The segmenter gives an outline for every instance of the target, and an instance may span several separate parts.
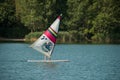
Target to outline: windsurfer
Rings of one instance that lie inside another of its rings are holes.
[[[51,42],[47,42],[43,44],[43,50],[46,52],[50,52],[52,48],[52,43]]]

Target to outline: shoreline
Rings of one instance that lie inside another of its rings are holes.
[[[24,39],[12,39],[4,38],[0,38],[0,41],[11,41],[15,42],[13,41],[23,42],[26,40]]]

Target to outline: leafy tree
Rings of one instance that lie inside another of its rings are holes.
[[[2,0],[0,4],[0,24],[1,26],[0,26],[0,34],[1,34],[1,36],[5,36],[6,35],[7,36],[8,32],[6,32],[8,28],[12,28],[13,27],[12,25],[13,25],[13,23],[15,21],[14,12],[15,11],[14,4],[13,5],[14,1],[12,0],[11,1],[10,0]],[[10,1],[10,2],[9,1]],[[6,30],[5,30],[6,29]]]
[[[20,23],[20,20],[16,19],[15,12],[16,14],[15,4],[15,0],[4,0],[0,1],[1,2],[0,5],[0,35],[1,37],[12,38],[23,38],[26,33],[28,33],[27,29],[25,28],[23,24]]]
[[[29,27],[27,28],[31,30],[32,33],[36,28],[35,25],[35,21],[39,19],[36,15],[36,10],[34,8],[38,7],[34,4],[36,4],[36,0],[29,0],[31,1],[25,0],[16,0],[16,12],[17,18],[18,16],[23,24],[24,22],[25,26]],[[33,28],[33,26],[34,26],[34,27]]]
[[[56,0],[29,0],[31,1],[25,0],[17,0],[18,6],[20,10],[17,14],[19,14],[16,16],[20,16],[20,18],[23,24],[24,22],[25,26],[29,27],[27,28],[31,30],[31,32],[38,31],[45,29],[46,29],[46,25],[47,27],[49,23],[48,24],[49,20],[51,23],[51,17],[49,16],[53,14],[53,9],[52,11],[53,5],[54,4]]]
[[[111,36],[112,36],[117,32],[113,31],[117,28],[118,28],[115,23],[116,23],[117,19],[116,21],[116,18],[113,16],[117,14],[114,14],[115,8],[116,5],[114,5],[114,1],[112,0],[102,0],[102,2],[100,1],[95,1],[99,4],[96,6],[100,7],[99,10],[100,10],[98,14],[92,22],[93,22],[93,27],[90,29],[94,31],[93,33],[96,34],[93,36],[97,36],[98,39],[104,40],[109,42],[110,40],[111,38],[112,40]],[[117,13],[119,13],[118,11]]]

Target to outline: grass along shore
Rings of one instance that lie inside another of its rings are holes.
[[[82,43],[82,44],[86,43],[84,44],[88,43],[92,44],[90,43],[95,44],[93,43],[98,44],[102,44],[100,43],[105,44],[107,43],[108,45],[109,43],[112,44],[119,44],[120,42],[120,40],[118,39],[113,39],[113,40],[106,36],[101,35],[103,36],[101,37],[100,33],[99,35],[95,35],[87,34],[76,31],[60,31],[57,37],[57,43]],[[28,42],[33,42],[39,38],[42,34],[44,32],[32,32],[34,33],[29,33],[29,34],[25,36],[25,41]]]

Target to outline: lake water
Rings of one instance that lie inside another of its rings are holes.
[[[72,44],[57,44],[54,50],[52,57],[52,59],[66,59],[70,60],[70,62],[66,62],[50,63],[31,63],[26,61],[32,59],[34,60],[43,59],[43,55],[33,49],[28,46],[31,44],[19,43],[0,43],[0,80],[120,80],[120,45],[84,45],[78,44],[80,45]]]

